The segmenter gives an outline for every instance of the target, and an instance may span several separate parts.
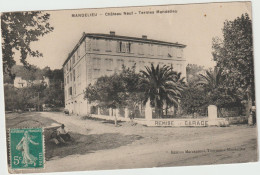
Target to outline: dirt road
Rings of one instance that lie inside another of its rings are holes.
[[[257,161],[257,131],[256,127],[241,126],[219,127],[191,128],[193,127],[172,128],[166,127],[147,127],[139,125],[132,126],[128,123],[122,123],[120,127],[116,127],[112,124],[100,121],[86,120],[82,120],[76,116],[66,116],[60,113],[40,113],[41,116],[64,124],[70,131],[89,136],[93,135],[112,134],[120,134],[124,136],[135,135],[139,136],[140,138],[121,146],[110,149],[103,149],[79,154],[69,155],[63,158],[55,157],[46,162],[45,168],[44,172],[64,171],[97,170],[114,169],[155,167],[176,166],[198,165],[207,164],[217,164],[236,163],[253,161]]]

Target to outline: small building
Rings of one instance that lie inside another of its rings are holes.
[[[14,82],[14,87],[19,88],[23,88],[28,86],[28,82],[25,80],[21,78],[23,77],[15,77]]]
[[[172,66],[175,71],[180,72],[184,78],[186,75],[186,60],[183,55],[183,49],[187,46],[182,44],[150,39],[145,35],[141,36],[140,38],[136,37],[124,36],[117,35],[112,30],[110,34],[90,33],[82,33],[84,34],[68,56],[63,64],[64,78],[65,107],[70,113],[82,115],[91,113],[96,108],[86,100],[84,100],[84,91],[89,84],[93,84],[101,75],[111,75],[116,72],[120,72],[122,69],[122,65],[129,67],[136,65],[136,71],[144,70],[146,66],[150,66],[151,64],[158,65],[156,64]]]

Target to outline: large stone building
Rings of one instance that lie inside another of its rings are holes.
[[[186,46],[179,43],[174,43],[149,39],[144,34],[141,38],[116,35],[114,31],[109,34],[85,33],[84,34],[68,56],[63,65],[64,75],[65,108],[69,110],[70,113],[82,115],[83,114],[87,114],[91,112],[91,107],[94,104],[89,104],[84,98],[84,90],[89,84],[95,82],[96,79],[103,75],[110,75],[121,70],[123,65],[130,67],[136,64],[136,70],[138,71],[144,69],[144,66],[148,66],[152,64],[168,65],[173,67],[174,70],[181,72],[184,77],[186,76],[186,60],[183,56],[183,50]]]

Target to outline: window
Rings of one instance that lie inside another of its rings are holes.
[[[178,64],[176,66],[176,71],[179,72],[180,72],[180,66],[182,65]]]
[[[155,67],[154,62],[148,62],[148,66],[151,67],[149,66],[154,65]]]
[[[117,52],[126,53],[131,53],[132,49],[131,51],[131,43],[127,42],[118,41],[117,44]]]
[[[72,64],[75,64],[75,55],[73,55],[72,58]]]
[[[101,65],[101,59],[99,58],[93,58],[93,60],[92,65],[94,69],[100,69]]]
[[[67,77],[67,84],[69,84],[69,74]]]
[[[77,52],[77,60],[81,59],[80,58],[80,47],[78,47]]]
[[[99,50],[98,47],[98,39],[93,39],[92,42],[92,46],[94,51],[98,51]]]
[[[171,46],[168,46],[168,57],[172,57],[173,55],[173,50]]]
[[[158,63],[160,67],[163,67],[165,64],[162,62],[160,62]]]
[[[118,59],[117,62],[117,66],[118,70],[122,70],[122,65],[124,65],[124,60],[120,59]]]
[[[158,45],[157,50],[157,55],[162,56],[162,46]]]
[[[111,51],[111,40],[106,40],[106,51],[109,52]]]
[[[69,95],[72,95],[72,87],[69,87]]]
[[[133,67],[136,63],[134,60],[129,60],[129,67]]]
[[[105,63],[107,70],[108,71],[112,71],[113,67],[113,59],[107,59],[105,60],[106,64]]]
[[[121,52],[122,43],[123,42],[119,41],[117,43],[117,50],[116,48],[117,52]]]
[[[172,65],[173,70],[177,72],[177,66],[174,62]]]
[[[80,77],[81,73],[81,65],[79,64],[77,68],[77,77]]]
[[[144,49],[143,51],[144,47],[143,49],[143,43],[139,43],[138,46],[139,44],[138,50],[138,54],[143,55],[144,53]]]
[[[177,51],[177,58],[181,58],[183,55],[182,56],[183,50],[184,49],[178,48]]]
[[[66,85],[66,76],[64,79],[64,85]]]
[[[143,61],[139,61],[139,65],[140,69],[144,68],[145,64],[145,62]]]
[[[73,81],[75,81],[75,69],[73,69]]]
[[[85,39],[84,41],[84,48],[85,54],[87,51],[87,43]]]
[[[126,43],[126,53],[132,53],[132,47],[131,49],[132,44],[129,42],[130,43]]]
[[[122,42],[121,48],[121,52],[124,53],[126,52],[126,43],[124,42]]]
[[[182,72],[182,66],[183,68],[182,64],[179,64],[179,72]]]
[[[154,55],[154,53],[153,49],[154,51],[153,46],[152,44],[149,44],[148,47],[149,54],[148,52],[149,55]]]
[[[67,66],[67,72],[69,69],[69,67],[67,62],[66,68]]]
[[[70,73],[70,81],[72,81],[72,73]]]
[[[93,72],[93,79],[96,79],[100,77],[100,69],[94,69]]]
[[[71,70],[72,64],[71,65],[71,60],[70,58],[69,66],[69,70]]]
[[[77,68],[77,72],[76,70],[77,74],[77,78],[78,86],[79,88],[81,84],[81,65],[79,64]]]
[[[93,64],[92,62],[93,70],[93,79],[97,79],[100,75],[98,74],[100,74],[101,64],[101,59],[99,58],[93,58]]]
[[[136,70],[138,71],[146,69],[144,68],[145,64],[145,62],[143,61],[139,61],[139,63],[137,65],[137,69]]]
[[[76,95],[76,85],[74,85],[74,95]]]

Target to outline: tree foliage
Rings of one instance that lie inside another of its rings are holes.
[[[207,107],[209,102],[207,96],[207,91],[201,86],[197,86],[198,82],[200,82],[202,78],[200,74],[205,71],[204,67],[194,64],[188,64],[186,68],[187,80],[187,88],[184,89],[180,103],[181,108],[183,114],[193,115],[196,113],[200,115],[206,115]]]
[[[135,72],[135,67],[130,68],[126,68],[124,65],[121,73],[116,73],[110,76],[103,76],[97,79],[97,80],[92,86],[91,84],[86,88],[85,95],[85,99],[86,99],[90,102],[96,102],[100,106],[115,108],[125,107],[134,108],[136,107],[138,103],[140,103],[141,99],[141,95],[139,87],[139,83],[140,75],[136,73]]]
[[[188,84],[187,88],[184,89],[184,90],[180,104],[183,112],[183,114],[188,114],[188,115],[192,114],[193,115],[196,113],[203,116],[206,115],[207,108],[209,103],[207,96],[207,92],[202,88],[194,85],[192,84]]]
[[[115,108],[126,107],[131,110],[135,111],[140,104],[144,104],[150,99],[152,107],[155,107],[156,111],[160,111],[165,103],[169,106],[178,106],[183,90],[185,85],[184,80],[180,73],[173,71],[171,67],[167,66],[160,67],[158,64],[155,68],[152,63],[151,67],[146,67],[146,71],[141,71],[141,74],[135,73],[135,67],[129,68],[123,67],[123,71],[120,73],[116,73],[111,76],[103,76],[97,79],[97,80],[93,85],[89,85],[86,89],[85,94],[85,98],[90,102],[96,102],[100,106]]]
[[[196,64],[188,64],[186,68],[186,77],[187,75],[186,79],[188,84],[196,84],[200,79],[199,75],[203,70],[204,72],[204,67]]]
[[[204,89],[205,92],[207,93],[206,96],[208,103],[208,105],[213,105],[211,104],[218,106],[218,107],[239,106],[241,105],[240,101],[241,97],[240,95],[236,93],[235,89],[232,87],[227,87],[226,85],[227,75],[223,74],[223,72],[222,68],[216,67],[215,66],[213,70],[207,70],[204,74],[200,74],[201,80],[196,84],[198,85],[202,85]]]
[[[37,108],[38,110],[38,107],[44,105],[42,104],[47,104],[56,107],[63,107],[64,105],[64,100],[63,77],[63,71],[58,69],[54,70],[53,71],[48,68],[44,68],[43,70],[38,69],[39,72],[43,73],[42,76],[48,76],[50,80],[50,83],[48,88],[44,82],[40,83],[35,83],[28,87],[20,88],[16,88],[11,84],[5,84],[4,88],[5,100],[5,109],[8,110],[15,110],[17,109],[22,110],[26,110],[26,108]]]
[[[226,87],[232,87],[235,92],[242,94],[243,98],[247,100],[254,99],[254,72],[253,51],[252,28],[252,22],[247,13],[241,16],[232,21],[226,21],[222,30],[223,34],[223,40],[216,38],[213,39],[213,59],[217,62],[217,66],[221,68],[225,77],[225,83]]]
[[[144,102],[147,102],[149,98],[150,99],[151,107],[155,107],[156,113],[157,115],[161,116],[163,105],[165,104],[169,106],[178,106],[180,100],[182,96],[182,92],[184,88],[184,78],[181,78],[181,74],[174,71],[173,71],[171,67],[165,65],[161,67],[160,67],[159,63],[155,68],[153,64],[152,65],[151,63],[151,67],[145,67],[147,71],[141,71],[141,72],[143,76],[141,83],[141,87],[143,88],[144,92]]]
[[[37,50],[31,50],[31,42],[38,41],[40,37],[45,35],[52,31],[53,31],[53,27],[51,27],[48,21],[51,15],[47,13],[43,13],[40,11],[34,11],[32,12],[9,12],[1,14],[1,28],[2,36],[3,44],[2,42],[3,64],[3,70],[7,73],[14,79],[14,75],[11,72],[11,68],[17,63],[14,59],[15,50],[20,53],[20,62],[27,68],[31,67],[30,66],[26,59],[29,56],[36,57],[40,57],[43,55]]]

